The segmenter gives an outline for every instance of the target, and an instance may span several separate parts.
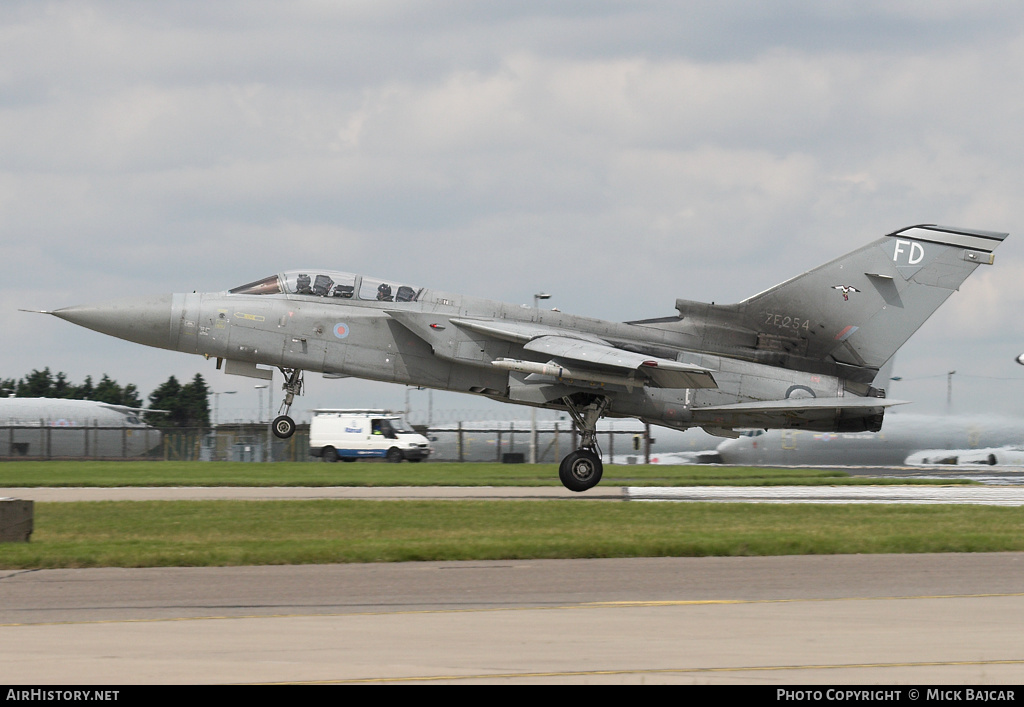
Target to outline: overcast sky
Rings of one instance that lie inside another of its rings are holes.
[[[18,378],[47,366],[77,381],[107,374],[148,394],[171,374],[187,381],[199,371],[221,395],[221,417],[254,416],[257,380],[224,375],[202,358],[129,344],[18,308],[52,309],[133,294],[222,290],[283,270],[317,265],[522,304],[543,290],[562,311],[619,321],[673,315],[675,298],[735,302],[904,226],[929,222],[1011,232],[991,268],[980,268],[897,356],[895,397],[915,401],[906,412],[942,412],[952,369],[954,410],[1024,414],[1024,370],[1013,358],[1024,350],[1024,81],[1024,4],[976,0],[790,2],[724,1],[268,1],[6,1],[0,4],[0,238],[5,275],[0,282],[0,378]],[[313,406],[404,406],[405,387],[307,375],[307,395],[292,409],[299,419]],[[470,396],[433,393],[434,410],[514,411]],[[413,391],[413,406],[425,410],[428,393]]]

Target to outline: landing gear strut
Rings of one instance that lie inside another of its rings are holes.
[[[285,380],[283,387],[286,394],[279,410],[281,414],[275,418],[272,424],[272,430],[275,436],[282,439],[290,438],[294,434],[296,427],[294,420],[289,415],[295,395],[301,395],[303,386],[303,371],[296,369],[280,368]]]
[[[576,492],[583,492],[597,485],[602,478],[603,468],[600,449],[597,440],[596,428],[597,423],[609,406],[609,399],[601,396],[585,395],[578,395],[562,398],[581,435],[580,448],[566,456],[559,465],[559,477],[565,487]]]

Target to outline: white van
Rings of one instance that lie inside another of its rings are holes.
[[[428,439],[408,427],[399,415],[382,410],[348,410],[322,409],[315,410],[310,427],[309,441],[311,455],[320,457],[325,461],[351,461],[368,458],[382,458],[395,463],[405,460],[419,462],[428,457],[431,452]]]

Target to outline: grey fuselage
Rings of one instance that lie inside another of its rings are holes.
[[[229,361],[228,373],[255,374],[257,364],[484,395],[502,401],[562,409],[559,397],[580,391],[580,380],[561,386],[554,380],[540,391],[534,386],[517,385],[517,375],[494,367],[491,362],[503,358],[543,360],[518,343],[483,334],[450,321],[479,320],[527,324],[581,336],[590,335],[632,351],[691,363],[714,370],[718,388],[684,389],[590,383],[593,392],[613,398],[608,415],[636,417],[654,424],[679,428],[722,425],[722,414],[700,412],[702,406],[789,398],[795,389],[810,396],[831,398],[844,394],[844,382],[836,376],[806,373],[697,351],[703,343],[701,335],[681,328],[671,330],[641,323],[618,323],[425,289],[412,302],[385,302],[293,294],[193,293],[103,303],[102,312],[118,311],[118,322],[137,321],[140,326],[129,332],[120,324],[115,333],[100,323],[89,324],[85,306],[61,311],[74,322],[140,343]],[[151,313],[167,312],[156,324]]]

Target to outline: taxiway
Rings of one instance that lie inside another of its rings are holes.
[[[0,682],[9,685],[80,684],[370,683],[813,684],[1019,684],[1024,676],[1024,553],[979,554],[550,560],[268,567],[0,571]]]

